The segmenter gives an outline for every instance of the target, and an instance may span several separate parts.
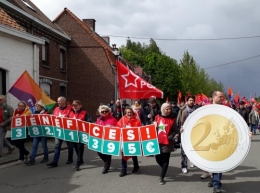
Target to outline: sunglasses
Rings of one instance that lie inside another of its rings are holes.
[[[78,104],[72,104],[72,106],[78,106]]]
[[[110,111],[101,111],[101,113],[108,113]]]

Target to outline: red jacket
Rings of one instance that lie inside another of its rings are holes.
[[[114,118],[112,114],[111,112],[108,116],[102,117],[103,116],[98,117],[96,122],[98,125],[102,125],[104,126],[108,125],[117,126],[117,122],[116,118]]]
[[[128,118],[126,115],[121,118],[117,123],[117,126],[122,127],[130,126],[131,127],[138,127],[142,125],[140,119],[137,118],[135,113],[131,118]]]
[[[70,111],[68,117],[74,119],[83,120],[81,121],[86,121],[87,111],[80,109],[82,110],[80,110],[77,112],[76,112],[73,110]]]
[[[54,115],[58,117],[69,117],[69,114],[71,110],[71,106],[64,106],[66,107],[61,108],[63,107],[56,107],[53,112],[53,116]]]

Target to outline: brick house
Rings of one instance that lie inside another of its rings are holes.
[[[36,73],[40,79],[34,79],[46,93],[54,100],[59,96],[65,96],[70,102],[75,99],[83,101],[83,106],[95,120],[96,111],[100,103],[109,103],[111,99],[115,99],[117,95],[116,80],[116,56],[118,53],[115,48],[110,47],[109,37],[101,37],[95,31],[95,19],[85,19],[81,20],[68,9],[66,8],[61,12],[53,22],[46,16],[29,0],[9,0],[5,1],[0,1],[0,8],[6,12],[17,24],[25,32],[44,41],[42,46],[39,46],[39,53],[38,67],[39,69]],[[141,68],[131,65],[131,69],[149,82],[150,78]],[[28,67],[19,66],[21,70],[28,70]],[[7,91],[11,85],[5,85]],[[124,63],[130,64],[128,61],[124,60]]]

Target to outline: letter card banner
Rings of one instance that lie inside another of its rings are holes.
[[[103,126],[98,125],[94,124],[90,124],[89,133],[89,143],[88,148],[95,151],[102,152],[102,148],[103,142],[102,137],[103,139]]]
[[[29,134],[32,137],[39,137],[43,136],[42,125],[41,127],[39,116],[35,114],[36,115],[30,115],[26,116],[27,126],[28,126]]]
[[[131,128],[122,128],[123,144],[123,151],[125,156],[140,156],[142,155],[141,148],[140,138],[139,129],[138,127],[133,127]]]
[[[54,127],[52,122],[52,118],[53,116],[45,114],[40,114],[42,115],[38,115],[41,123],[43,134],[43,136],[48,137],[54,137]]]
[[[78,120],[77,119],[78,126],[79,142],[84,144],[88,145],[89,139],[89,123],[84,121]]]
[[[140,127],[140,131],[141,135],[143,155],[146,156],[160,154],[160,150],[158,141],[156,128],[155,125],[146,125],[148,126],[144,126]]]
[[[18,117],[12,117],[11,130],[11,139],[13,140],[22,139],[26,138],[26,120],[25,116],[20,116]]]
[[[121,128],[113,127],[104,127],[103,144],[102,149],[102,153],[105,154],[117,156],[119,156],[120,152],[120,150]]]
[[[64,135],[64,139],[67,141],[75,142],[78,143],[79,141],[77,126],[77,120],[75,119],[67,118],[63,118]]]
[[[65,139],[63,126],[63,122],[61,117],[58,117],[52,116],[52,119],[54,127],[54,137],[57,138],[64,140]]]

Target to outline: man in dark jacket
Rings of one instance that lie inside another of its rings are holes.
[[[249,123],[249,114],[246,108],[245,107],[245,102],[244,101],[240,101],[239,106],[239,108],[237,110],[238,113],[243,117],[247,124]]]
[[[6,136],[7,128],[11,123],[11,118],[13,114],[13,108],[10,106],[6,104],[6,99],[4,95],[0,95],[0,157],[2,157],[2,153],[3,145],[5,144],[7,147],[9,151],[8,154],[10,154],[14,149],[14,148],[5,137]]]

